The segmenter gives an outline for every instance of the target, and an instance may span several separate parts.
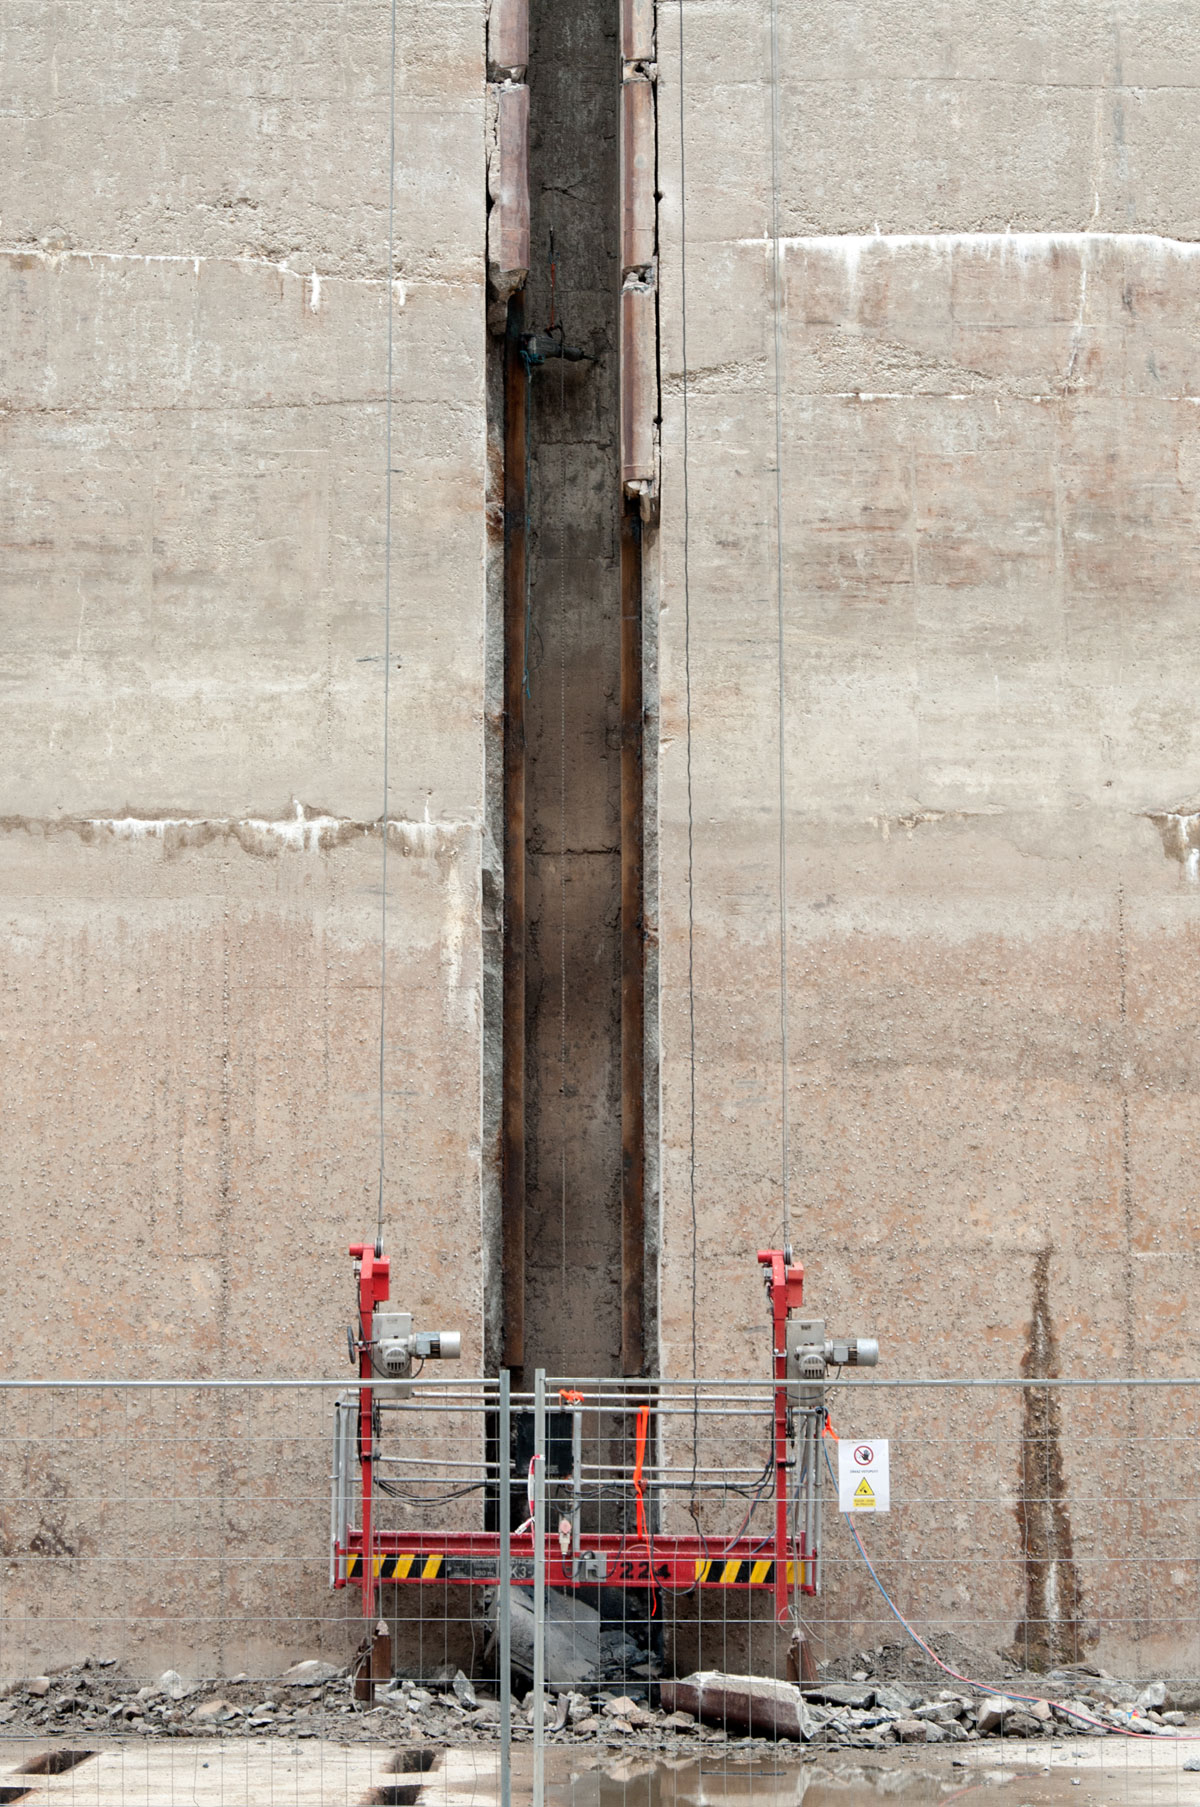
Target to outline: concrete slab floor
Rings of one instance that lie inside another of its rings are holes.
[[[1195,1747],[1185,1741],[1104,1739],[996,1748],[993,1744],[961,1753],[910,1749],[876,1754],[783,1745],[771,1756],[749,1760],[714,1751],[660,1757],[559,1749],[546,1751],[546,1807],[663,1807],[672,1802],[718,1807],[754,1801],[766,1807],[855,1807],[883,1796],[903,1796],[907,1803],[944,1803],[1001,1789],[1014,1807],[1151,1807],[1166,1800],[1184,1807],[1200,1802],[1200,1775],[1182,1767]],[[499,1760],[495,1750],[436,1751],[428,1771],[419,1767],[427,1754],[392,1743],[346,1745],[319,1738],[300,1742],[225,1740],[99,1745],[83,1755],[81,1745],[12,1741],[0,1748],[0,1799],[90,1807],[175,1807],[175,1803],[350,1807],[372,1802],[403,1802],[406,1807],[465,1807],[499,1800]],[[519,1806],[532,1800],[532,1753],[527,1746],[513,1751],[513,1800]],[[29,1773],[32,1765],[62,1759],[69,1749],[77,1759],[56,1773]]]

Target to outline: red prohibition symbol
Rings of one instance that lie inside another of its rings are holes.
[[[854,1460],[859,1466],[870,1466],[874,1459],[874,1452],[871,1446],[863,1444],[856,1447],[853,1452]]]

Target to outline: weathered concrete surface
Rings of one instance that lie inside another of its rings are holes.
[[[154,10],[16,6],[6,9],[2,44],[11,96],[3,130],[3,622],[0,794],[5,1132],[0,1269],[11,1308],[4,1366],[10,1374],[338,1373],[352,1300],[346,1242],[374,1232],[376,1183],[387,287],[388,20],[386,10],[234,6],[166,20]],[[392,561],[391,920],[385,1114],[390,1164],[386,1225],[406,1306],[463,1330],[466,1366],[480,1362],[480,867],[484,484],[484,28],[479,4],[399,8]],[[317,1559],[279,1594],[261,1563],[238,1590],[235,1617],[281,1599],[300,1617],[340,1615],[324,1589],[324,1440],[300,1453],[286,1539]],[[88,1470],[62,1456],[67,1487],[88,1494]]]
[[[96,1211],[115,1272],[103,1300],[161,1328],[133,1365],[171,1372],[244,1366],[323,1371],[338,1356],[328,1272],[347,1231],[369,1228],[379,932],[388,72],[386,23],[360,8],[332,23],[286,9],[160,28],[156,17],[73,13],[69,32],[36,9],[15,8],[6,28],[21,109],[9,117],[1,276],[11,333],[4,368],[4,879],[7,897],[10,1287],[22,1285],[25,1236],[49,1250]],[[461,1316],[472,1358],[478,1312],[478,897],[482,608],[482,27],[478,6],[406,14],[398,49],[391,811],[394,829],[389,1108],[395,1204],[444,1224],[428,1293]],[[315,1307],[299,1346],[266,1304],[264,1289]],[[58,1366],[31,1328],[13,1358],[17,1371]],[[94,1365],[131,1365],[88,1310]],[[139,1278],[129,1250],[155,1241],[176,1282],[154,1261]],[[220,1295],[229,1314],[218,1335],[203,1303]]]
[[[1188,1172],[1197,1150],[1195,1025],[1200,959],[1191,821],[1200,795],[1200,722],[1195,707],[1196,472],[1200,461],[1191,107],[1198,41],[1176,8],[830,9],[784,3],[782,21],[783,553],[792,1147],[790,1228],[816,1304],[838,1327],[878,1332],[891,1373],[1018,1373],[1030,1333],[1039,1260],[1063,1373],[1194,1372],[1188,1321],[1197,1276]],[[754,1250],[784,1234],[781,1198],[774,388],[767,9],[688,4],[684,12],[696,1082],[700,1371],[761,1371],[768,1337]],[[665,402],[661,637],[665,1367],[686,1373],[692,1364],[678,53],[675,20],[659,31]],[[1014,1400],[967,1415],[983,1440],[969,1493],[995,1505],[956,1524],[955,1549],[999,1562],[991,1595],[956,1596],[932,1568],[905,1568],[913,1611],[1014,1627],[1026,1614],[1018,1536],[1021,1419]],[[1083,1620],[1054,1630],[1132,1664],[1180,1621],[1161,1566],[1139,1570],[1140,1606],[1127,1611],[1088,1558],[1079,1564]],[[828,1624],[835,1645],[879,1607],[834,1574]],[[913,1434],[941,1414],[887,1401],[842,1428]],[[1091,1494],[1115,1456],[1067,1444],[1067,1485]],[[941,1548],[947,1523],[908,1516],[905,1550]],[[1113,1532],[1129,1548],[1147,1522],[1136,1515]]]

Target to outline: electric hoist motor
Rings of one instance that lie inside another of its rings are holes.
[[[414,1361],[459,1359],[461,1355],[461,1337],[458,1332],[440,1331],[436,1332],[414,1331],[411,1314],[386,1308],[373,1311],[370,1351],[371,1366],[376,1376],[385,1381],[406,1381],[412,1379]]]
[[[879,1349],[877,1339],[863,1337],[827,1338],[825,1321],[788,1316],[786,1335],[786,1356],[789,1393],[795,1404],[816,1406],[819,1398],[814,1390],[823,1387],[831,1368],[852,1367],[874,1367],[878,1361]]]

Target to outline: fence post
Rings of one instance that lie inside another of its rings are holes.
[[[546,1597],[545,1550],[545,1461],[546,1427],[545,1370],[538,1368],[535,1375],[534,1449],[533,1464],[534,1487],[533,1538],[534,1557],[533,1762],[533,1807],[544,1807],[545,1701],[545,1613]]]
[[[499,1549],[499,1590],[498,1613],[500,1681],[500,1807],[511,1807],[512,1692],[511,1687],[511,1436],[510,1371],[502,1368],[499,1378],[499,1413],[497,1458]]]

